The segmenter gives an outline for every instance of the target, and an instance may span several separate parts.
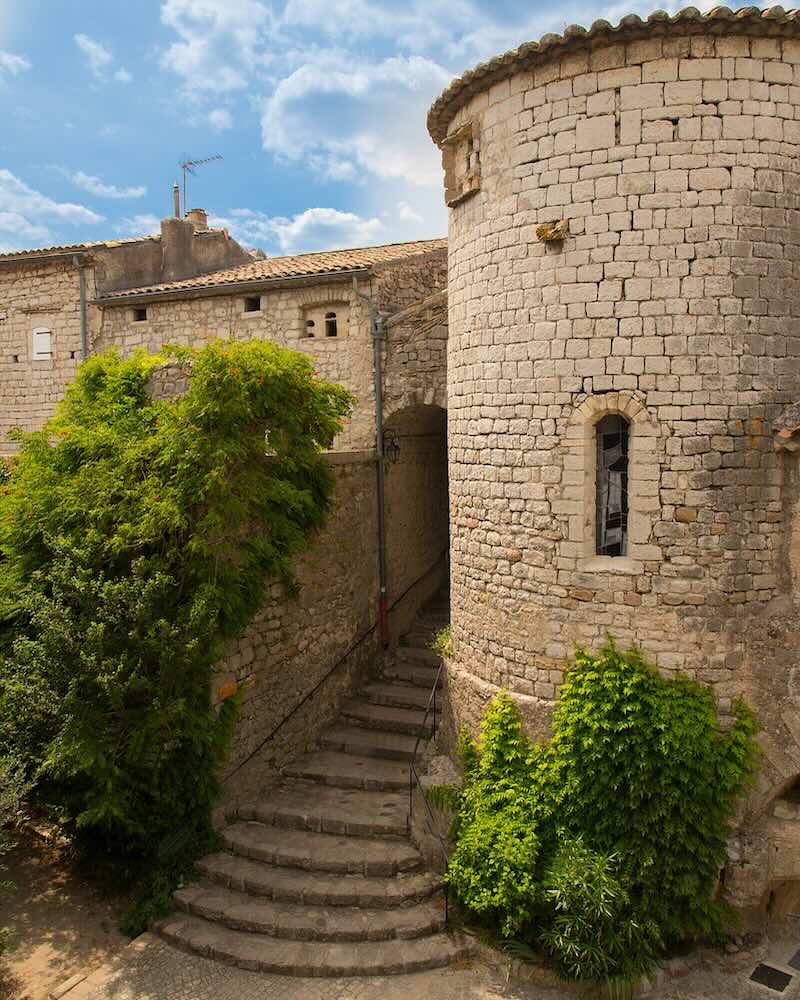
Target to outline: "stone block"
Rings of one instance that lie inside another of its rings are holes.
[[[575,134],[575,147],[577,151],[587,151],[609,149],[615,145],[615,115],[600,115],[578,121]]]

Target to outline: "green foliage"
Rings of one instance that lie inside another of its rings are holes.
[[[625,981],[647,969],[664,944],[702,934],[716,934],[723,928],[725,914],[711,893],[724,858],[728,821],[756,762],[755,720],[745,705],[737,704],[734,724],[723,733],[719,726],[712,692],[682,677],[664,679],[635,651],[621,653],[611,641],[597,655],[579,651],[561,690],[550,741],[536,745],[526,737],[514,700],[502,692],[488,706],[478,743],[462,734],[460,749],[464,780],[451,833],[456,843],[446,877],[475,919],[526,946],[536,946],[550,955],[558,971],[571,978],[604,981],[617,977]]]
[[[723,928],[723,912],[711,897],[711,889],[725,860],[728,820],[756,762],[755,717],[742,703],[736,706],[736,722],[726,733],[719,730],[713,691],[682,676],[664,680],[636,651],[623,653],[611,642],[597,656],[580,650],[561,690],[553,725],[553,779],[560,789],[559,817],[564,826],[577,833],[590,832],[592,846],[600,851],[619,854],[621,868],[637,891],[637,909],[644,919],[654,920],[668,942],[699,934],[718,934]]]
[[[565,978],[581,981],[600,982],[616,978],[631,980],[649,971],[654,965],[660,941],[659,929],[652,921],[634,916],[633,906],[623,878],[618,876],[616,856],[599,853],[588,848],[580,838],[565,838],[560,845],[551,868],[544,874],[543,883],[545,899],[554,912],[541,935],[541,943],[553,962],[556,971]]]
[[[16,753],[37,781],[39,796],[58,809],[78,844],[113,859],[138,878],[142,864],[175,870],[207,838],[211,805],[217,792],[216,772],[230,738],[236,709],[235,698],[215,710],[210,701],[211,670],[229,638],[237,636],[263,601],[267,583],[277,578],[292,586],[291,562],[325,520],[334,480],[320,453],[330,445],[352,400],[343,389],[315,378],[309,359],[264,341],[216,342],[199,350],[173,350],[161,355],[97,356],[84,363],[56,414],[41,433],[20,435],[21,449],[0,492],[0,755]],[[153,400],[145,388],[154,370],[166,362],[192,366],[189,392],[177,399]]]
[[[450,658],[453,654],[452,632],[451,625],[448,624],[436,633],[431,643],[431,648],[441,656],[445,658]]]
[[[6,870],[1,858],[9,849],[11,845],[9,831],[19,820],[23,801],[30,789],[30,782],[25,778],[24,769],[17,761],[9,757],[0,758],[0,895],[13,888],[13,884],[2,878]],[[11,932],[9,928],[0,926],[0,956],[11,940]]]

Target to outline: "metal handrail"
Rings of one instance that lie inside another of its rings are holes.
[[[407,824],[410,833],[413,813],[413,802],[415,785],[419,788],[428,816],[430,832],[435,836],[439,843],[446,868],[449,858],[444,839],[435,829],[435,818],[423,786],[416,768],[416,761],[419,748],[424,734],[428,717],[432,712],[433,720],[431,739],[435,737],[437,730],[437,710],[436,706],[437,692],[444,668],[444,663],[440,662],[417,737],[409,766],[409,803]],[[449,915],[449,886],[445,881],[445,924],[447,924]]]

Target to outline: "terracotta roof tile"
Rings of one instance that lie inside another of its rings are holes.
[[[269,257],[184,280],[128,289],[103,297],[102,301],[118,300],[135,296],[214,287],[242,283],[308,277],[369,268],[374,265],[388,263],[423,254],[447,249],[447,239],[436,239],[393,244],[381,246],[327,251],[280,257]]]
[[[64,245],[56,245],[25,250],[8,251],[0,254],[0,261],[33,258],[40,256],[47,256],[55,254],[66,254],[72,252],[78,252],[103,247],[113,247],[118,245],[156,240],[160,240],[160,235],[148,235],[86,242]]]
[[[605,20],[597,20],[588,29],[578,25],[570,25],[560,34],[545,34],[538,42],[531,41],[477,66],[453,80],[432,106],[428,115],[428,129],[436,144],[441,143],[455,114],[476,94],[484,91],[494,84],[519,72],[560,57],[567,50],[606,38],[612,41],[650,37],[666,34],[685,34],[700,27],[710,32],[727,34],[750,30],[772,35],[800,35],[800,11],[776,6],[768,8],[746,7],[736,10],[721,5],[704,14],[694,7],[684,8],[672,16],[662,10],[651,13],[645,22],[636,13],[624,16],[616,26]]]

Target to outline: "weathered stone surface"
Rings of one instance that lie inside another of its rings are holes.
[[[444,929],[444,910],[440,899],[414,906],[378,909],[355,906],[310,906],[293,903],[284,903],[253,896],[208,883],[192,885],[176,892],[176,903],[181,910],[210,921],[218,922],[231,929],[296,940],[333,941],[342,942],[416,938],[434,934]]]
[[[680,670],[714,688],[724,721],[743,694],[759,716],[765,753],[759,785],[742,811],[741,855],[724,880],[740,907],[764,915],[770,889],[766,830],[758,822],[800,771],[800,731],[796,671],[800,569],[800,490],[796,454],[773,448],[771,423],[800,397],[799,335],[800,92],[772,81],[795,79],[797,39],[772,37],[767,21],[754,13],[720,34],[702,20],[671,23],[626,39],[623,24],[613,46],[597,36],[589,51],[596,73],[555,46],[537,51],[524,66],[513,55],[496,63],[508,89],[480,90],[482,70],[433,110],[432,130],[473,128],[480,133],[481,190],[449,210],[448,379],[453,653],[446,682],[455,722],[476,730],[488,699],[502,688],[514,693],[533,735],[546,737],[563,670],[576,645],[598,648],[610,633],[623,645],[637,644],[666,674]],[[595,540],[596,423],[607,414],[619,414],[629,423],[628,536],[625,555],[598,557]],[[558,252],[540,245],[534,230],[556,217],[568,219],[571,236]],[[578,55],[586,49],[576,32],[567,44]],[[780,835],[783,855],[792,855],[789,836]]]

